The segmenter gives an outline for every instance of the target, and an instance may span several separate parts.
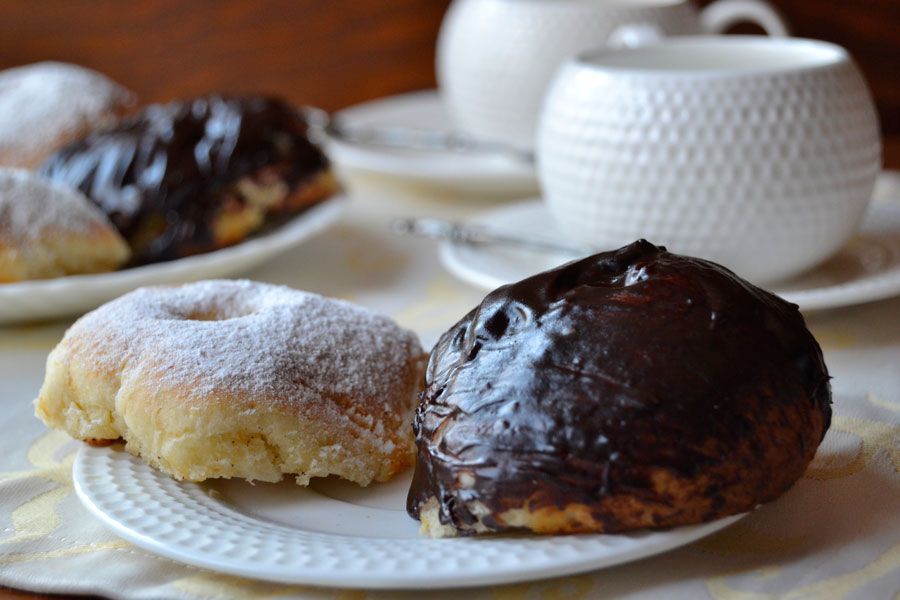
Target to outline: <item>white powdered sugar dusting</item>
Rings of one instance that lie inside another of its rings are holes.
[[[398,408],[409,404],[410,398],[382,397],[387,390],[399,394],[409,383],[411,363],[423,355],[417,336],[386,317],[353,304],[283,287],[255,282],[217,280],[172,287],[142,288],[107,304],[80,319],[66,335],[69,344],[84,353],[100,367],[141,371],[141,377],[168,390],[176,389],[198,404],[225,391],[254,399],[287,403],[304,410],[324,396],[366,400],[375,408],[386,402]]]
[[[26,161],[13,163],[19,165],[43,152],[52,150],[54,144],[60,137],[82,129],[85,125],[98,126],[108,118],[108,111],[133,103],[133,94],[100,73],[75,65],[56,62],[43,62],[0,71],[0,155],[21,155]]]
[[[62,233],[84,234],[101,227],[105,229],[114,230],[107,217],[80,192],[51,183],[26,170],[0,167],[0,242],[17,245],[43,239],[47,236]]]

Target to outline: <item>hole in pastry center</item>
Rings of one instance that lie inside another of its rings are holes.
[[[216,311],[210,310],[208,311],[191,311],[185,318],[185,320],[192,321],[205,321],[209,322],[222,321],[226,321],[244,317],[253,314],[253,311]]]
[[[207,322],[217,322],[233,320],[257,314],[266,307],[256,302],[238,298],[218,298],[186,303],[172,307],[172,314],[178,318],[186,321]]]
[[[197,321],[217,321],[226,320],[230,318],[228,316],[212,312],[191,312],[186,318],[186,320]]]
[[[228,314],[209,311],[211,312],[193,312],[188,315],[185,320],[190,321],[229,321],[233,319],[239,319],[242,317],[246,317],[254,313],[246,313]]]

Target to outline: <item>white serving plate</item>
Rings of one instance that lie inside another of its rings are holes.
[[[278,582],[348,588],[391,589],[453,588],[540,579],[608,567],[674,549],[725,528],[745,515],[737,515],[705,524],[657,532],[643,532],[625,535],[513,536],[431,540],[418,535],[418,525],[404,510],[409,475],[397,478],[394,482],[364,488],[332,478],[317,480],[307,489],[288,481],[277,484],[250,484],[239,480],[196,484],[176,481],[120,449],[82,446],[75,460],[73,475],[76,493],[83,504],[119,536],[148,551],[184,563],[233,575]]]
[[[90,275],[81,275],[0,285],[0,324],[6,324],[72,316],[83,313],[136,288],[149,285],[176,284],[208,278],[226,277],[245,272],[262,264],[326,228],[339,217],[347,202],[346,198],[338,196],[310,208],[272,232],[220,250],[167,262],[154,264],[107,273]]]
[[[900,203],[875,199],[857,235],[834,256],[811,271],[787,281],[765,287],[791,302],[798,304],[802,310],[828,309],[874,301],[900,295]],[[490,290],[560,265],[574,259],[570,254],[542,252],[497,246],[465,246],[442,241],[439,251],[442,264],[458,278],[483,289]],[[545,239],[566,239],[557,228],[553,219],[540,199],[533,198],[484,213],[471,221],[496,230]]]
[[[353,145],[330,139],[326,145],[329,156],[338,167],[386,176],[422,184],[427,184],[468,194],[501,194],[522,195],[536,192],[538,188],[534,165],[501,155],[442,152],[409,151]],[[336,116],[350,125],[385,125],[445,131],[451,129],[450,119],[435,89],[392,96],[360,104],[340,111]]]

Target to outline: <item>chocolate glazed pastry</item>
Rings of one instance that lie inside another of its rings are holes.
[[[111,129],[96,132],[50,156],[42,166],[41,173],[56,181],[78,188],[104,210],[132,247],[135,264],[163,261],[205,252],[240,242],[271,219],[293,214],[333,194],[337,187],[324,154],[308,139],[306,123],[295,109],[273,98],[209,96],[190,100],[150,106]]]
[[[661,528],[707,521],[749,510],[782,494],[803,474],[830,423],[830,380],[818,345],[795,306],[749,284],[716,264],[670,253],[643,240],[613,252],[601,253],[498,289],[440,338],[430,357],[424,390],[414,422],[418,454],[416,471],[408,499],[408,513],[422,521],[422,530],[434,537],[523,530],[541,533],[618,532],[639,528]]]

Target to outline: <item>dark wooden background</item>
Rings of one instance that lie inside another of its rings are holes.
[[[49,59],[79,63],[97,69],[137,91],[144,101],[160,101],[211,91],[259,91],[277,93],[299,103],[312,103],[331,110],[388,94],[434,86],[434,40],[440,20],[450,0],[3,0],[0,4],[0,68]],[[900,168],[900,0],[771,0],[792,24],[795,35],[830,40],[848,48],[860,64],[871,85],[878,104],[886,140],[886,164]],[[0,589],[0,599],[24,597]]]
[[[314,103],[331,110],[382,95],[434,86],[433,45],[438,25],[449,0],[138,0],[3,0],[0,4],[0,68],[47,59],[65,60],[90,66],[135,89],[145,101],[157,101],[215,90],[278,92],[297,102]],[[877,97],[885,133],[900,135],[900,0],[772,0],[792,24],[796,35],[831,40],[848,48],[860,63]]]

